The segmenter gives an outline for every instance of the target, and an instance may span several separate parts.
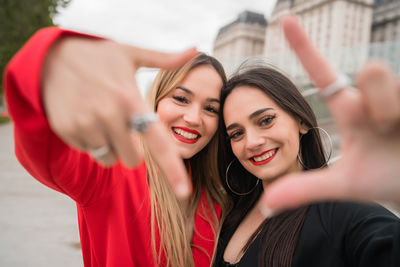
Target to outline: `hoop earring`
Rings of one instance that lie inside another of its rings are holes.
[[[313,127],[308,130],[313,130],[318,129],[325,133],[328,138],[330,145],[331,149],[330,150],[329,155],[327,159],[323,165],[318,168],[319,169],[324,167],[327,166],[332,154],[333,150],[333,143],[331,138],[329,134],[326,130],[322,128],[317,126],[318,127]],[[300,154],[301,153],[299,149],[299,152],[297,156],[297,158],[299,162],[305,170],[312,169],[308,167],[302,162]],[[301,141],[301,138],[306,134],[302,135],[301,136],[299,142]],[[308,133],[307,131],[306,135]]]
[[[228,174],[230,168],[232,164],[236,159],[233,159],[228,165],[227,169],[226,170],[226,183],[231,192],[235,194],[240,196],[244,196],[249,194],[254,191],[257,186],[258,185],[260,180],[258,178],[254,187],[249,191],[245,193],[241,193],[234,190],[232,188],[229,183]]]

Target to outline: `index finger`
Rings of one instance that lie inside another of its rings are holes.
[[[308,37],[306,33],[295,16],[291,15],[288,15],[283,17],[281,21],[285,37],[298,58],[310,77],[318,88],[323,88],[331,84],[337,79],[337,75],[328,63],[319,52]]]
[[[178,155],[165,129],[162,124],[159,122],[151,125],[146,132],[142,134],[144,140],[152,155],[163,172],[176,196],[180,199],[184,199],[188,197],[191,189],[189,179],[182,159]]]
[[[125,45],[123,45],[126,50],[128,54],[131,58],[136,68],[143,67],[155,68],[168,69],[174,69],[179,67],[194,57],[199,53],[196,48],[191,48],[179,53],[168,53],[136,47]]]
[[[286,15],[282,20],[283,31],[288,42],[308,74],[320,91],[332,84],[338,79],[338,76],[328,62],[320,53],[307,36],[307,35],[297,19],[291,15]],[[335,94],[335,97],[331,97],[325,100],[328,107],[338,127],[339,132],[342,132],[347,129],[346,126],[355,125],[354,123],[361,114],[359,99],[354,91],[346,90],[341,90],[339,94]]]
[[[184,199],[189,196],[191,189],[189,179],[183,161],[176,152],[166,131],[161,123],[152,123],[146,131],[141,134],[153,157],[168,181],[177,198]],[[124,45],[123,47],[129,56],[135,71],[140,67],[146,67],[168,69],[178,68],[198,54],[195,48],[189,49],[181,53],[167,53]],[[144,114],[152,111],[145,102],[139,92],[135,79],[132,79],[131,88],[132,86],[130,101],[130,114]],[[153,162],[148,163],[153,165]]]

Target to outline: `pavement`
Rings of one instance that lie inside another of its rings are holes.
[[[78,267],[83,266],[82,255],[80,248],[77,215],[75,203],[66,196],[56,192],[41,184],[29,175],[18,162],[14,154],[12,123],[0,125],[0,267],[45,267],[49,266],[66,267]]]

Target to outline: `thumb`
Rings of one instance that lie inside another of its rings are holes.
[[[341,179],[333,169],[325,169],[323,170],[316,170],[293,174],[281,178],[267,187],[260,200],[261,209],[266,212],[271,213],[288,209],[318,201],[327,200],[333,200],[353,198],[348,192],[348,183],[345,179]]]
[[[173,69],[177,68],[181,66],[194,57],[199,53],[195,47],[191,48],[179,53],[166,53],[158,51],[145,49],[137,47],[126,45],[122,45],[124,49],[128,54],[133,61],[136,68],[145,67],[154,68],[169,69]]]

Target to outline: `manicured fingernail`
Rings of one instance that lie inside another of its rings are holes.
[[[274,216],[274,212],[269,208],[263,205],[259,205],[259,208],[262,215],[266,218],[272,218],[270,217]]]
[[[175,187],[175,192],[176,196],[180,199],[183,199],[189,196],[189,188],[187,184],[180,182],[182,183],[178,183]]]

